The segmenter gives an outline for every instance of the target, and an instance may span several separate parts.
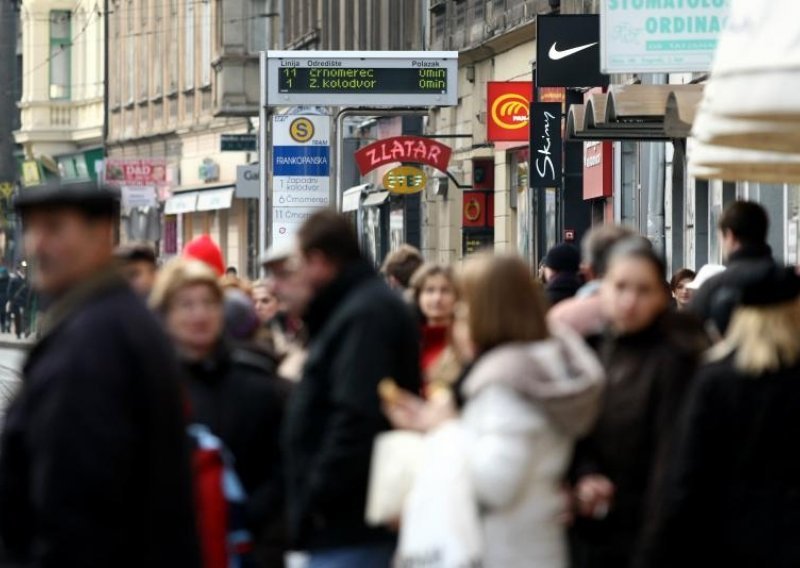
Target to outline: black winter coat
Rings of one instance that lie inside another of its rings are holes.
[[[746,245],[739,250],[731,254],[726,264],[726,270],[708,280],[695,294],[689,306],[689,311],[695,314],[701,321],[712,323],[721,336],[725,335],[733,312],[739,302],[739,295],[744,287],[758,278],[764,269],[775,264],[771,254],[771,250],[767,245],[757,246]]]
[[[562,301],[573,297],[583,284],[577,273],[563,272],[558,274],[545,286],[545,293],[551,307]]]
[[[235,459],[234,467],[247,494],[246,510],[248,525],[254,535],[263,566],[282,566],[280,559],[285,548],[285,523],[280,436],[285,404],[290,387],[289,383],[277,377],[274,362],[266,356],[242,347],[233,347],[222,344],[211,358],[197,363],[184,362],[191,405],[192,421],[205,425],[225,443]]]
[[[3,550],[0,566],[100,568],[185,567],[199,566],[193,494],[178,365],[167,338],[144,304],[115,273],[103,273],[83,283],[51,306],[49,330],[33,349],[24,366],[22,388],[8,410],[0,444],[0,534]]]
[[[800,454],[795,447],[800,435],[800,364],[758,377],[746,375],[734,369],[732,355],[702,368],[690,394],[675,454],[668,464],[665,490],[660,509],[661,514],[645,565],[649,568],[725,566],[732,568],[758,567],[785,568],[800,566]]]
[[[391,428],[381,410],[377,389],[380,379],[391,377],[403,388],[418,393],[420,389],[418,326],[403,301],[383,283],[364,261],[346,267],[337,279],[319,294],[309,307],[307,321],[310,338],[308,357],[301,382],[296,388],[288,411],[285,440],[290,523],[290,533],[297,548],[313,550],[378,542],[393,542],[396,536],[387,531],[368,528],[364,521],[369,469],[373,442],[377,434]]]
[[[635,565],[642,538],[649,530],[651,505],[660,488],[663,466],[674,436],[675,425],[687,387],[698,363],[701,352],[708,344],[698,322],[680,314],[667,313],[646,330],[632,335],[622,336],[607,335],[600,343],[599,352],[608,380],[600,416],[592,432],[577,444],[572,473],[574,481],[587,474],[599,474],[609,478],[615,487],[614,499],[607,517],[601,520],[579,518],[572,529],[574,568],[625,568]]]

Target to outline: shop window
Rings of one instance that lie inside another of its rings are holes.
[[[163,26],[163,18],[162,5],[159,3],[154,4],[155,12],[153,24],[154,28],[152,43],[152,56],[148,59],[152,63],[153,83],[153,93],[156,97],[162,94],[163,70],[163,46],[162,42]]]
[[[141,38],[140,43],[140,59],[142,70],[146,69],[150,70],[153,67],[150,56],[150,40],[152,32],[148,32],[148,24],[150,20],[149,3],[145,1],[140,3],[139,9],[140,17],[140,24],[139,31],[137,35]],[[149,86],[150,72],[142,72],[139,78],[139,97],[142,102],[149,97]]]
[[[51,100],[70,100],[71,58],[72,49],[71,30],[71,12],[59,10],[50,12],[50,55],[49,64],[50,68],[49,79],[49,94]]]
[[[178,71],[179,49],[178,39],[179,21],[178,0],[170,0],[170,15],[169,24],[170,28],[169,37],[169,59],[168,63],[169,75],[169,92],[175,92],[178,88]]]
[[[135,93],[135,87],[136,47],[135,18],[134,1],[128,0],[126,17],[127,21],[126,32],[126,82],[127,100],[130,104],[134,101]]]
[[[212,47],[211,43],[212,33],[212,19],[211,14],[212,6],[210,0],[206,0],[201,6],[201,82],[202,86],[210,86],[211,82],[211,55]]]
[[[195,0],[187,0],[185,4],[184,21],[185,21],[184,30],[184,89],[189,90],[194,87],[195,69]]]
[[[249,16],[250,22],[248,49],[250,53],[258,53],[272,47],[266,45],[266,26],[272,26],[272,20],[265,17],[267,11],[267,0],[250,0],[249,6],[250,10]]]

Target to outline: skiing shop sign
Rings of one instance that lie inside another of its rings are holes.
[[[394,162],[424,164],[446,173],[452,152],[451,148],[432,139],[413,136],[397,136],[377,141],[358,150],[354,155],[361,175],[365,175],[379,167]]]

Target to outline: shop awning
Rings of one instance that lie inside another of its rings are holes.
[[[585,104],[571,106],[567,119],[567,140],[664,140],[687,137],[691,127],[691,120],[702,95],[703,85],[614,85],[605,93],[596,93],[589,96]]]
[[[693,149],[689,154],[689,172],[694,176],[769,183],[800,183],[800,98],[796,95],[800,87],[800,30],[796,19],[787,16],[796,12],[797,0],[775,0],[766,4],[749,0],[733,0],[727,24],[720,37],[710,77],[692,129]]]
[[[376,206],[382,205],[384,203],[389,199],[390,193],[387,191],[383,191],[374,193],[368,195],[363,202],[363,207]]]
[[[198,192],[197,209],[198,212],[224,209],[229,209],[232,203],[234,187],[232,186],[228,188],[211,190]]]
[[[165,203],[164,213],[168,215],[174,215],[194,212],[196,210],[198,193],[196,192],[187,192],[185,193],[181,193],[173,194]]]
[[[365,183],[351,187],[344,191],[342,197],[342,212],[348,212],[357,211],[361,203],[361,198],[364,193],[373,187],[373,184],[369,183]]]
[[[174,193],[165,203],[165,214],[169,215],[225,209],[231,208],[234,190],[234,186],[224,186],[222,187],[200,191],[186,191]]]

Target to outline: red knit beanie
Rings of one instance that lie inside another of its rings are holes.
[[[221,277],[225,272],[225,264],[220,247],[216,244],[210,236],[206,234],[195,238],[185,245],[183,252],[183,257],[186,258],[198,260],[208,265]]]

